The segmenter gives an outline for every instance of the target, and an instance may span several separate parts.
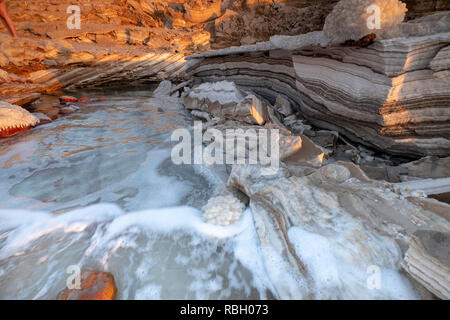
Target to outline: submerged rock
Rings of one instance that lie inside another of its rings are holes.
[[[59,109],[59,113],[65,115],[71,114],[79,110],[79,107],[78,107],[74,105],[66,105],[68,106],[63,106]]]
[[[243,210],[243,204],[235,197],[231,195],[225,196],[220,196],[209,199],[207,205],[203,209],[204,213],[203,218],[206,222],[222,226],[226,226],[232,224],[241,218]]]
[[[109,273],[93,270],[84,269],[81,273],[81,289],[65,289],[58,294],[56,299],[59,300],[114,300],[117,294],[117,290],[114,279],[113,275]]]

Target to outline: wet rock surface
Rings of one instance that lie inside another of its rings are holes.
[[[117,294],[117,290],[114,279],[113,275],[109,273],[94,270],[84,269],[81,273],[81,280],[79,289],[65,289],[59,293],[56,299],[59,300],[114,300]]]

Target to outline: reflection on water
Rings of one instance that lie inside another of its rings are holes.
[[[59,119],[51,124],[39,127],[14,137],[2,140],[0,144],[0,194],[1,208],[20,208],[61,211],[100,202],[113,202],[128,211],[147,208],[155,208],[183,204],[199,206],[208,196],[205,192],[208,183],[193,172],[192,168],[179,168],[175,166],[169,170],[160,170],[160,165],[169,166],[170,146],[168,140],[172,131],[177,128],[189,126],[189,120],[185,111],[174,99],[153,99],[148,90],[138,91],[99,91],[77,92],[77,95],[107,96],[107,101],[84,105],[79,112]],[[165,171],[172,172],[171,176],[164,175]]]

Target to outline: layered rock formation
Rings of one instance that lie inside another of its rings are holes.
[[[450,299],[450,250],[448,245],[450,241],[450,234],[427,230],[420,230],[413,234],[412,240],[402,265],[405,270],[415,279],[438,297],[446,300]]]
[[[256,166],[234,166],[228,183],[248,195],[264,257],[269,260],[282,259],[289,262],[284,267],[283,272],[291,275],[292,284],[285,281],[276,282],[278,270],[268,270],[280,298],[289,299],[308,298],[331,299],[339,297],[378,298],[392,298],[384,283],[382,291],[367,291],[365,279],[365,269],[372,265],[378,266],[386,274],[391,270],[399,270],[405,252],[412,234],[420,228],[426,228],[443,232],[450,230],[450,225],[447,220],[439,215],[439,211],[432,207],[425,210],[420,205],[406,199],[389,184],[371,181],[355,166],[344,162],[323,167],[314,173],[307,176],[296,176],[286,171],[280,171],[278,175],[270,176],[261,175],[260,169]],[[315,263],[314,255],[318,255],[328,261],[327,269],[323,270]]]
[[[280,93],[288,98],[299,112],[316,126],[338,131],[345,136],[357,142],[395,154],[410,156],[436,155],[445,156],[450,154],[450,109],[448,103],[450,89],[449,68],[447,53],[450,42],[449,13],[445,13],[423,18],[418,22],[404,23],[396,31],[398,35],[419,31],[424,36],[414,37],[399,37],[377,41],[366,48],[339,46],[322,47],[331,41],[326,34],[319,32],[296,37],[273,37],[270,42],[209,52],[189,57],[188,72],[200,82],[230,80],[246,89],[253,90],[273,103]]]

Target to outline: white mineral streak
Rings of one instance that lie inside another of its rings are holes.
[[[33,126],[38,123],[38,119],[26,110],[19,106],[10,104],[4,101],[0,101],[0,131],[8,129],[21,128],[27,127],[29,126]]]
[[[214,197],[210,199],[203,209],[204,213],[203,218],[205,222],[217,225],[223,226],[227,226],[233,224],[241,218],[242,214],[244,208],[242,203],[235,197],[231,195],[221,196]]]

